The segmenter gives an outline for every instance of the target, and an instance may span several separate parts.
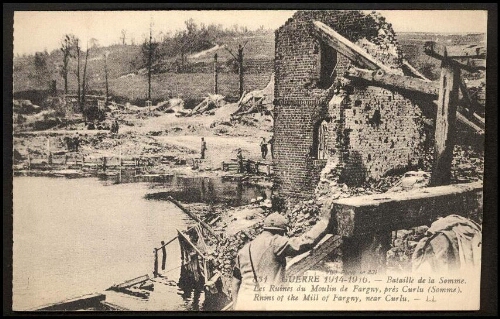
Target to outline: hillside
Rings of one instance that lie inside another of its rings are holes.
[[[181,73],[174,72],[169,68],[176,58],[164,58],[155,68],[159,71],[154,74],[152,84],[153,90],[152,99],[165,99],[169,96],[182,96],[187,99],[202,100],[207,93],[213,91],[213,54],[218,53],[219,71],[219,85],[222,94],[237,98],[237,75],[231,63],[233,58],[224,46],[236,54],[239,43],[246,44],[244,51],[246,77],[245,88],[248,91],[264,87],[267,83],[272,72],[272,65],[274,57],[274,32],[268,32],[264,34],[234,37],[228,36],[217,39],[218,50],[211,50],[206,54],[201,53],[188,55],[187,60],[189,72]],[[140,45],[115,45],[107,47],[90,48],[87,71],[90,91],[103,92],[105,84],[104,73],[104,54],[108,51],[108,76],[111,94],[131,101],[144,100],[147,94],[147,78],[145,72],[136,67],[136,62],[140,57]],[[27,98],[21,92],[33,90],[48,90],[51,80],[56,80],[58,90],[62,91],[64,84],[60,71],[62,63],[62,53],[58,49],[47,55],[47,66],[43,74],[37,73],[33,55],[14,58],[14,92],[18,98]],[[77,85],[76,68],[76,59],[72,59],[68,79],[69,92],[76,92]],[[192,82],[192,73],[206,73],[198,77]],[[84,60],[83,55],[80,65],[83,74],[83,66]]]

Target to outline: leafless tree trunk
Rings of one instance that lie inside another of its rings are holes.
[[[80,54],[79,39],[75,37],[74,41],[75,51],[76,49],[77,65],[76,73],[77,79],[77,98],[79,107],[81,112],[83,112],[83,109],[81,101],[81,88],[80,69]]]
[[[86,54],[85,59],[83,75],[82,101],[82,110],[86,109],[85,108],[85,104],[87,88],[87,65],[89,53],[88,43],[87,45]]]
[[[126,35],[127,31],[124,29],[121,30],[121,35],[120,39],[122,40],[122,45],[125,45],[126,39]]]
[[[72,42],[73,36],[68,34],[67,33],[62,41],[60,50],[62,51],[63,55],[63,62],[61,72],[64,82],[64,91],[66,95],[68,92],[68,81],[69,63],[70,59],[72,56]]]
[[[214,58],[214,94],[218,94],[218,77],[217,60],[218,57],[217,53],[215,53]]]
[[[108,73],[107,60],[109,53],[110,52],[106,52],[105,55],[104,59],[105,63],[105,82],[106,92],[105,105],[109,104],[108,103],[109,90],[108,79]]]
[[[150,24],[150,30],[149,43],[148,62],[148,100],[151,100],[151,79],[152,59],[153,50],[152,45],[152,24]]]

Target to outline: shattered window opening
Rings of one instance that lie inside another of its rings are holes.
[[[324,42],[320,42],[320,52],[319,56],[320,62],[319,61],[320,76],[319,80],[318,87],[324,89],[331,87],[334,81],[336,73],[337,59],[337,51],[333,48]]]

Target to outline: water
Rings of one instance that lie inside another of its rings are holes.
[[[196,203],[217,204],[224,203],[231,206],[239,206],[249,204],[251,200],[258,197],[271,198],[271,189],[265,186],[247,183],[240,178],[236,178],[224,176],[217,177],[181,176],[172,174],[162,175],[141,175],[138,170],[130,169],[126,170],[108,172],[107,175],[100,174],[99,179],[108,184],[117,184],[143,182],[150,182],[153,190],[145,196],[149,199],[165,200],[170,196],[184,203]]]
[[[107,186],[96,178],[74,179],[39,177],[15,177],[13,183],[14,212],[13,217],[13,310],[23,310],[32,309],[42,305],[94,292],[100,292],[114,284],[145,274],[151,274],[153,269],[153,247],[159,247],[161,240],[168,240],[176,235],[176,229],[185,230],[191,221],[179,209],[169,202],[148,200],[143,197],[150,191],[147,183],[122,184]],[[165,299],[165,308],[172,310],[183,310],[189,308],[189,295],[185,299],[178,293],[173,293]],[[167,269],[180,265],[180,253],[178,243],[175,241],[168,246]],[[171,279],[178,280],[180,271],[175,270],[168,274]]]

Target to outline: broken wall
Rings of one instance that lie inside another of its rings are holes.
[[[377,14],[366,15],[357,11],[299,11],[286,24],[276,31],[275,70],[275,100],[274,153],[278,193],[299,198],[312,197],[322,170],[329,160],[335,162],[335,174],[348,185],[358,185],[370,178],[376,179],[394,169],[417,163],[423,155],[426,136],[423,126],[419,102],[394,91],[348,80],[342,76],[351,64],[350,60],[338,53],[329,86],[325,86],[322,71],[325,64],[324,44],[316,37],[312,22],[316,20],[323,22],[351,41],[356,43],[400,75],[401,52],[398,47],[391,26]],[[327,132],[326,158],[318,158],[315,140],[318,126],[326,120]]]

